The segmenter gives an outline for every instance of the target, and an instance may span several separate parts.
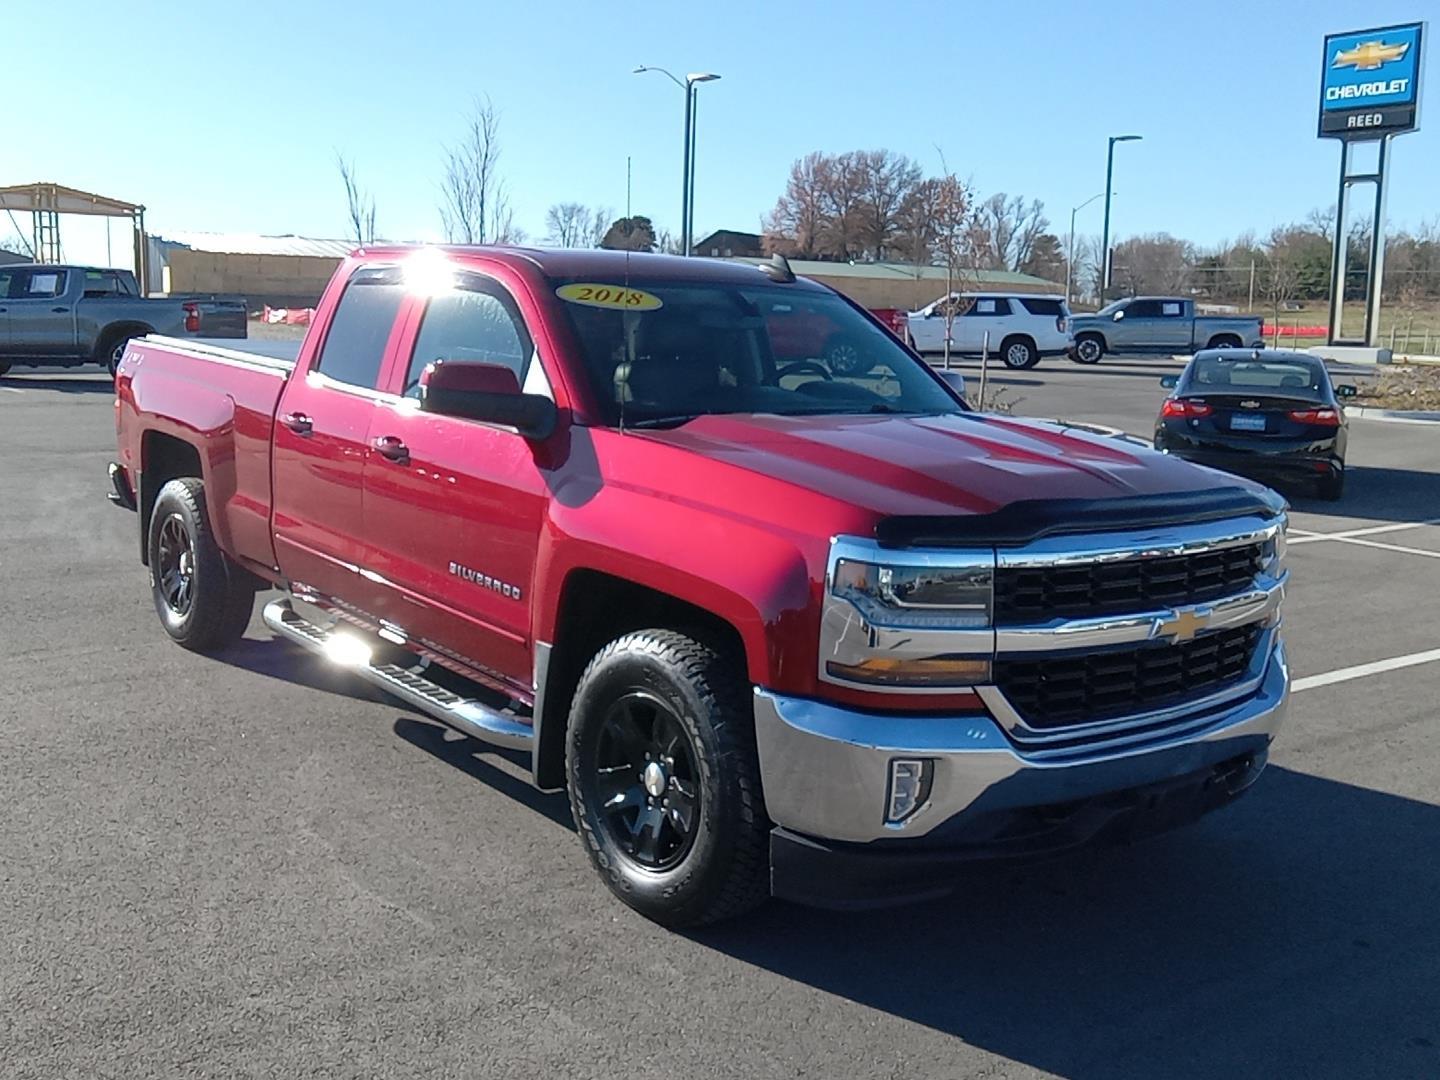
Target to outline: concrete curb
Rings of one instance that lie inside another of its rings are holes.
[[[1393,410],[1359,406],[1347,406],[1345,412],[1347,417],[1377,421],[1414,424],[1440,424],[1440,411]]]

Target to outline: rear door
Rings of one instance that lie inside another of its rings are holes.
[[[362,266],[350,276],[331,319],[323,341],[304,371],[297,366],[280,398],[273,438],[273,522],[276,555],[281,571],[304,592],[306,588],[372,612],[375,601],[375,582],[361,573],[370,560],[363,519],[363,471],[370,452],[370,434],[374,413],[386,396],[379,389],[381,373],[400,333],[400,314],[406,295],[398,267]]]
[[[379,405],[372,433],[376,448],[365,467],[364,530],[373,547],[373,568],[383,581],[380,614],[412,640],[465,665],[505,691],[524,697],[533,687],[530,594],[548,489],[537,463],[535,447],[513,430],[480,422],[420,412],[416,398],[424,366],[435,360],[469,360],[510,366],[526,392],[552,395],[525,317],[512,292],[488,275],[467,271],[458,275],[456,286],[432,296],[416,314],[390,389],[398,394]]]
[[[1159,317],[1154,323],[1154,332],[1150,344],[1161,352],[1188,351],[1192,343],[1194,322],[1190,313],[1191,305],[1187,302],[1179,300],[1159,300]]]
[[[996,353],[1010,320],[1011,303],[1006,297],[975,297],[964,316],[956,320],[955,349],[969,355],[980,355],[985,348],[988,334],[988,349],[991,354]]]
[[[78,289],[72,288],[78,275],[75,271],[59,267],[37,266],[13,271],[7,298],[4,303],[9,325],[9,350],[13,355],[34,358],[65,358],[77,355],[75,304],[70,292],[78,293]]]

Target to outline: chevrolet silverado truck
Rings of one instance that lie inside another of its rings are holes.
[[[1263,347],[1262,321],[1259,317],[1197,315],[1192,300],[1166,297],[1134,297],[1114,301],[1094,314],[1073,316],[1071,320],[1074,343],[1071,358],[1082,364],[1095,364],[1106,354],[1142,353],[1191,354],[1202,349],[1254,347]]]
[[[247,311],[244,299],[201,296],[142,298],[133,274],[127,271],[90,267],[41,264],[17,264],[0,267],[0,377],[15,365],[76,366],[93,363],[106,367],[112,375],[131,338],[156,333],[177,337],[240,338],[247,337]]]
[[[860,307],[776,261],[766,267],[608,251],[377,247],[356,252],[339,267],[293,360],[162,338],[132,340],[119,367],[110,499],[138,513],[138,548],[163,630],[186,649],[222,651],[248,630],[257,591],[275,588],[261,615],[272,635],[341,665],[415,709],[483,742],[521,751],[540,790],[567,792],[580,840],[599,875],[622,901],[666,926],[702,924],[738,915],[772,895],[824,906],[864,906],[936,896],[958,887],[973,859],[1030,858],[1165,830],[1227,803],[1255,783],[1287,706],[1288,670],[1280,633],[1287,507],[1271,491],[1096,432],[972,411],[944,380]],[[865,357],[843,375],[796,345],[836,335]]]

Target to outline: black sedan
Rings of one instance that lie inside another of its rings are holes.
[[[1157,449],[1191,461],[1269,482],[1314,481],[1324,499],[1340,499],[1344,488],[1347,422],[1339,399],[1355,395],[1354,386],[1334,386],[1322,360],[1300,352],[1259,349],[1222,349],[1197,352],[1180,376],[1166,376],[1160,383],[1173,391],[1165,400],[1156,423],[1154,444]]]

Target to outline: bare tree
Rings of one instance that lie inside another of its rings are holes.
[[[1131,295],[1150,294],[1179,295],[1188,287],[1195,259],[1194,244],[1165,233],[1157,233],[1130,238],[1115,245],[1111,269],[1111,278]]]
[[[376,210],[373,196],[360,188],[352,163],[337,150],[335,157],[345,187],[350,228],[358,245],[373,244],[375,239],[375,224]]]
[[[901,213],[907,198],[921,181],[920,166],[908,157],[887,150],[857,151],[849,156],[849,174],[854,180],[858,197],[854,209],[857,238],[864,255],[882,261],[889,256],[902,224]]]
[[[547,211],[546,218],[547,235],[546,242],[556,247],[571,248],[588,246],[594,230],[591,212],[584,204],[571,202],[552,205]]]
[[[514,242],[517,238],[507,194],[498,167],[501,151],[499,135],[499,113],[487,96],[474,99],[461,140],[444,150],[444,174],[442,179],[440,214],[447,239],[454,243],[474,244]]]
[[[1038,239],[1047,233],[1050,225],[1043,211],[1043,203],[1037,199],[1026,200],[1023,196],[1010,197],[1003,193],[997,193],[976,206],[970,228],[968,241],[972,249],[972,258],[977,268],[1017,271],[1031,261]]]
[[[826,215],[823,190],[828,183],[830,164],[827,155],[815,152],[793,162],[785,190],[764,223],[764,244],[767,251],[802,257],[820,256],[821,232]]]

